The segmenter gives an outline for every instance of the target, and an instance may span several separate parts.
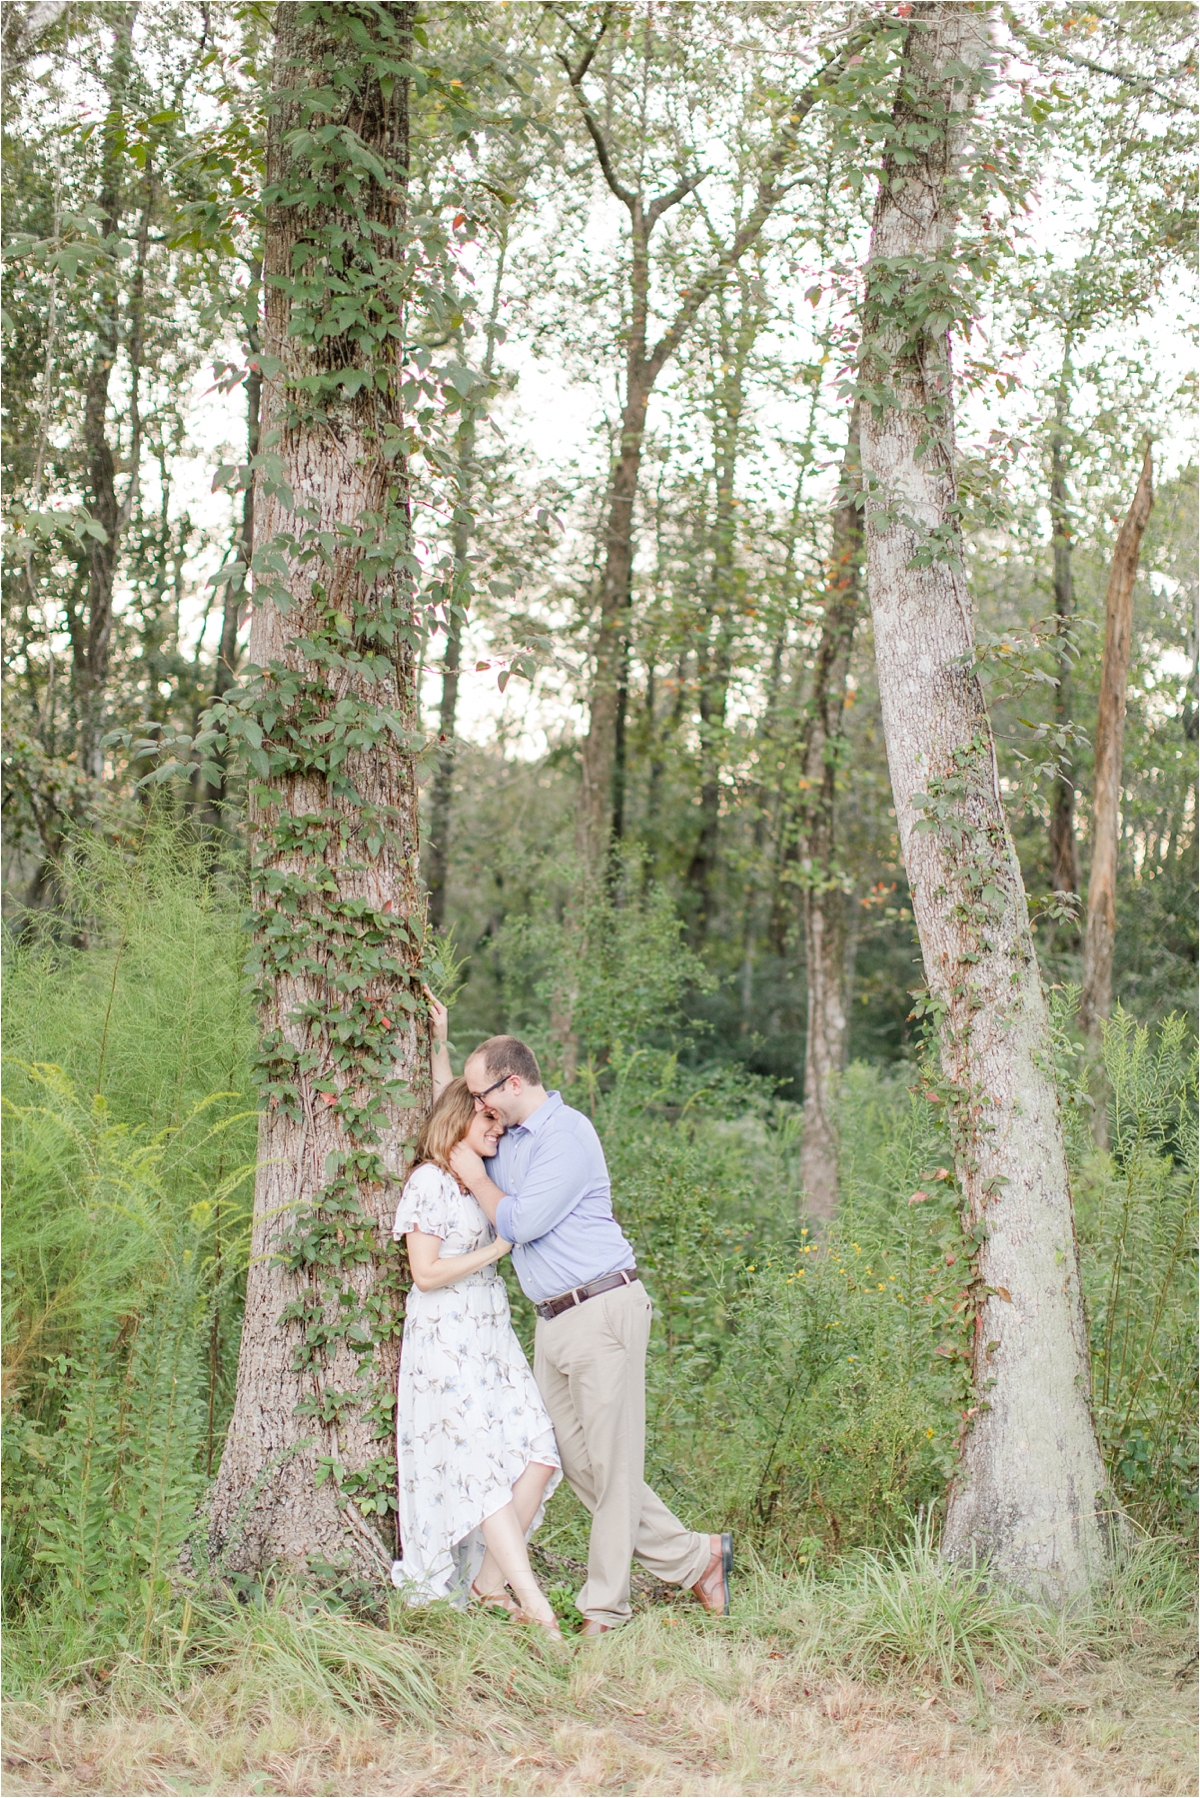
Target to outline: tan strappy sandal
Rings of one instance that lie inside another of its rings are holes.
[[[488,1593],[481,1592],[473,1582],[470,1588],[470,1597],[473,1602],[483,1607],[501,1609],[505,1612],[514,1619],[520,1607],[505,1586]]]

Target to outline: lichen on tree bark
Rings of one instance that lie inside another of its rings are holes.
[[[964,1415],[961,1461],[950,1495],[943,1548],[952,1558],[979,1558],[1023,1587],[1056,1597],[1079,1591],[1104,1570],[1110,1548],[1110,1499],[1089,1405],[1089,1363],[1063,1131],[1051,1060],[1051,1034],[1018,862],[1003,811],[990,721],[974,666],[974,641],[955,477],[949,324],[967,311],[953,238],[960,203],[959,166],[968,118],[990,58],[986,10],[951,0],[918,0],[914,7],[874,219],[867,274],[860,379],[868,576],[882,711],[896,812],[929,991],[923,1008],[938,1026],[942,1100],[950,1127],[967,1234],[979,1245],[974,1272],[964,1283],[975,1399]]]

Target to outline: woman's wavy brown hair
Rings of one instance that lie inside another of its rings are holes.
[[[444,1171],[450,1172],[449,1157],[451,1151],[468,1133],[475,1115],[475,1103],[464,1078],[460,1077],[453,1080],[433,1105],[419,1132],[411,1166],[413,1170],[426,1162],[432,1162]]]

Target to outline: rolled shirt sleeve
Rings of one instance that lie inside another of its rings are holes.
[[[581,1143],[573,1137],[553,1134],[536,1145],[526,1177],[518,1194],[506,1194],[498,1206],[496,1224],[498,1234],[511,1242],[523,1245],[545,1236],[573,1211],[595,1181],[596,1170],[590,1165],[591,1157],[581,1156]]]
[[[552,1092],[536,1113],[502,1138],[487,1170],[503,1194],[496,1211],[496,1233],[514,1244],[513,1264],[526,1295],[537,1303],[633,1264],[634,1252],[613,1216],[610,1183],[602,1147],[592,1122]]]

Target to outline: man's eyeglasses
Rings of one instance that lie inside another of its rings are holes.
[[[486,1108],[486,1101],[489,1095],[507,1082],[511,1075],[506,1074],[480,1093],[470,1093],[477,1108]]]

